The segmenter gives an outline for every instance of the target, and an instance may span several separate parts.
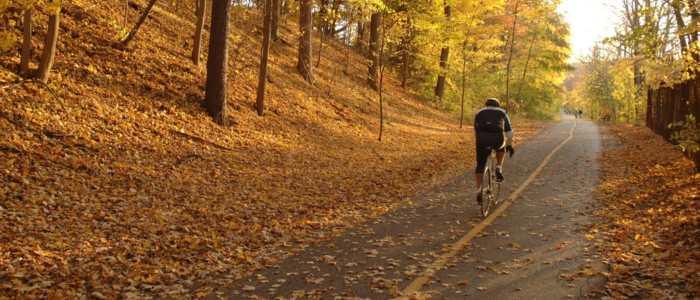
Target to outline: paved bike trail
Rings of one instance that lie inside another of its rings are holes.
[[[584,298],[593,290],[604,290],[605,278],[599,273],[606,270],[591,243],[599,234],[587,229],[593,196],[600,177],[597,158],[602,148],[601,134],[595,122],[578,120],[565,116],[562,120],[529,141],[516,147],[516,155],[506,160],[499,212],[489,218],[482,218],[474,199],[473,171],[469,170],[449,183],[414,199],[397,209],[331,239],[306,248],[281,261],[277,266],[261,270],[205,297],[205,299],[461,299],[467,297],[483,297],[493,299],[559,299]]]

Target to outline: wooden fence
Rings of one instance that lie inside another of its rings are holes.
[[[672,128],[668,128],[668,124],[681,121],[685,121],[685,115],[691,114],[696,117],[696,120],[700,120],[700,79],[694,79],[681,84],[677,84],[671,87],[662,87],[656,90],[650,90],[647,94],[647,104],[646,125],[655,133],[661,135],[664,139],[669,140],[672,132],[677,129]],[[700,171],[700,152],[690,153],[687,156],[694,161],[699,173]]]

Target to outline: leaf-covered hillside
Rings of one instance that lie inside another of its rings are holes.
[[[284,23],[280,34],[286,42],[273,45],[265,117],[258,117],[253,110],[261,36],[253,23],[260,13],[236,6],[233,21],[228,102],[230,127],[216,126],[199,105],[204,96],[205,66],[196,67],[188,60],[194,19],[161,1],[127,50],[112,46],[123,36],[124,1],[82,0],[63,2],[56,61],[47,87],[34,83],[17,84],[18,53],[1,53],[0,65],[0,299],[142,299],[161,296],[180,297],[204,293],[250,271],[285,257],[292,248],[298,248],[390,209],[398,203],[473,168],[473,139],[470,125],[460,130],[458,119],[416,99],[415,95],[400,89],[394,76],[385,77],[386,123],[382,142],[378,142],[378,96],[365,86],[366,60],[351,50],[348,75],[343,74],[346,46],[326,39],[320,67],[315,69],[316,85],[308,85],[295,72],[295,38],[298,33],[294,23]],[[537,133],[545,124],[516,124],[519,142]],[[33,47],[39,52],[46,19],[37,18]],[[145,1],[129,1],[128,19],[134,21],[145,6]],[[35,53],[31,67],[35,69],[40,53]]]

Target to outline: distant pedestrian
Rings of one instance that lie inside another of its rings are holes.
[[[576,120],[578,117],[578,110],[576,109],[574,109],[574,114]]]
[[[581,116],[582,116],[582,111],[580,108],[578,111],[578,115]]]

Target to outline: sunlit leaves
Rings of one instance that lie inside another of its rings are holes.
[[[700,151],[700,124],[696,120],[695,116],[691,115],[685,115],[685,121],[676,122],[668,125],[668,128],[678,130],[672,132],[670,140],[675,140],[678,144],[674,146],[682,151],[688,151],[692,153]]]
[[[0,32],[0,51],[6,51],[8,50],[15,45],[16,41],[16,36],[10,32]]]
[[[35,5],[43,7],[48,15],[54,15],[60,13],[61,0],[50,0],[46,1],[32,0],[0,0],[0,25],[6,25],[6,28],[0,29],[0,51],[7,51],[16,46],[18,38],[17,33],[9,29],[14,27],[21,14],[27,9]],[[5,24],[1,21],[6,21],[6,24]]]
[[[634,66],[645,86],[654,88],[664,84],[678,83],[693,77],[698,65],[698,51],[696,38],[691,37],[697,34],[697,24],[686,17],[695,14],[695,5],[688,5],[683,1],[666,1],[654,0],[645,2],[629,1],[618,1],[623,3],[620,12],[620,17],[615,35],[604,40],[605,44],[611,46],[625,59],[634,60]]]
[[[230,113],[237,123],[227,128],[214,125],[200,107],[205,70],[194,68],[184,56],[189,25],[158,6],[154,13],[159,25],[144,27],[144,42],[134,46],[133,52],[115,50],[110,42],[119,38],[113,16],[122,16],[123,8],[103,1],[92,1],[89,10],[77,4],[89,1],[63,1],[69,13],[61,22],[61,51],[51,87],[68,108],[64,111],[45,90],[29,85],[0,90],[0,248],[0,297],[52,299],[105,298],[188,297],[230,283],[235,274],[243,274],[273,263],[289,255],[282,247],[307,245],[374,215],[385,213],[409,197],[463,173],[473,160],[468,146],[473,136],[455,129],[454,120],[388,83],[386,92],[392,121],[386,141],[379,146],[373,139],[375,98],[350,76],[343,77],[334,63],[318,71],[318,86],[311,88],[286,72],[286,65],[297,57],[288,47],[279,46],[271,66],[270,117],[258,118],[249,112],[253,59],[241,57],[230,65],[239,73],[231,83]],[[13,83],[17,53],[1,57],[0,81]],[[240,37],[242,57],[259,49],[252,42],[256,37],[237,27],[232,35]],[[332,40],[323,57],[336,62],[345,60]],[[517,124],[523,139],[538,132],[540,125]],[[349,72],[363,68],[360,55],[351,52]],[[240,22],[250,22],[252,13],[239,6]],[[294,41],[296,32],[284,32],[286,41]],[[190,290],[196,281],[202,290]],[[332,255],[321,259],[333,263]]]
[[[48,2],[46,7],[49,15],[55,15],[59,13],[60,13],[61,7],[61,1],[63,0],[50,0],[52,1]]]
[[[668,143],[645,127],[623,126],[609,127],[620,147],[604,151],[606,175],[600,188],[600,212],[596,214],[602,218],[596,228],[602,235],[600,253],[613,263],[608,278],[607,290],[611,297],[624,297],[635,294],[644,295],[650,298],[672,295],[695,295],[699,293],[700,282],[696,276],[691,276],[700,262],[700,252],[696,248],[698,236],[694,231],[700,226],[700,175],[694,173],[695,167]],[[653,280],[637,281],[638,276],[653,278]],[[595,235],[589,233],[586,238],[593,240]],[[681,281],[688,284],[677,285]]]

